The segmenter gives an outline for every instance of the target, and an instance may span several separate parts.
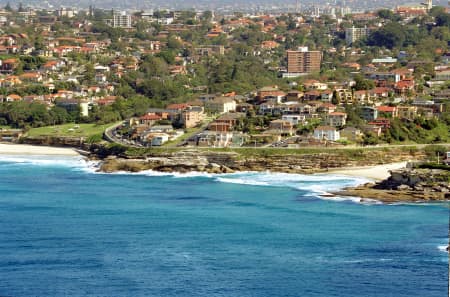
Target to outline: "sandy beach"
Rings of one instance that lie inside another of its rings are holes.
[[[393,163],[373,166],[355,167],[349,168],[345,168],[333,170],[329,170],[330,173],[339,174],[357,177],[363,177],[376,180],[383,180],[389,177],[390,175],[389,171],[404,168],[408,162],[399,162],[397,163]]]
[[[74,149],[70,148],[63,148],[44,146],[37,146],[17,144],[0,143],[0,155],[52,155],[71,156],[75,156],[79,155]]]

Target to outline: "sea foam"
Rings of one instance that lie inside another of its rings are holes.
[[[142,176],[155,177],[165,176],[177,179],[182,178],[208,178],[220,183],[225,183],[265,187],[282,187],[305,191],[307,196],[328,200],[337,201],[351,201],[359,203],[371,203],[371,201],[353,197],[344,197],[329,195],[330,192],[337,191],[345,187],[354,186],[370,181],[368,179],[329,174],[300,174],[265,172],[242,172],[227,174],[214,174],[202,172],[189,172],[185,173],[171,172],[160,172],[152,170],[147,170],[139,172],[130,172],[120,171],[112,173],[104,173],[98,172],[100,165],[100,161],[92,161],[80,156],[71,157],[67,156],[14,156],[4,155],[0,157],[0,163],[13,163],[17,165],[31,166],[62,167],[67,167],[90,174],[138,175]]]

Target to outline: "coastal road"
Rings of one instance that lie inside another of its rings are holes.
[[[344,146],[340,147],[314,146],[301,147],[297,148],[281,147],[271,147],[267,146],[259,147],[250,146],[246,147],[235,147],[232,149],[271,149],[275,150],[292,149],[308,149],[343,150],[347,150],[365,148],[388,148],[415,147],[421,149],[427,146],[432,145],[439,145],[443,146],[450,147],[450,143],[437,143],[435,144],[397,144],[393,145],[385,144],[381,145],[363,146]],[[117,128],[123,124],[122,122],[107,128],[104,133],[106,140],[126,146],[133,147],[144,147],[142,146],[136,145],[129,142],[116,136],[114,132],[116,128]],[[206,121],[198,130],[195,134],[204,131],[207,127],[210,121]],[[173,148],[180,147],[181,143],[176,142],[164,147],[169,148]]]

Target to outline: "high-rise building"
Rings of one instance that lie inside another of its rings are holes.
[[[316,72],[320,71],[321,62],[322,58],[322,53],[319,51],[309,51],[307,47],[301,47],[297,50],[287,50],[287,70],[288,74],[304,74],[309,73]]]
[[[115,11],[113,12],[112,27],[117,28],[131,28],[131,15],[127,14],[125,11],[119,12]]]
[[[346,44],[349,45],[353,44],[355,41],[359,40],[364,37],[366,37],[369,33],[369,29],[366,27],[361,28],[357,28],[353,26],[353,27],[348,28],[345,30],[345,34]]]

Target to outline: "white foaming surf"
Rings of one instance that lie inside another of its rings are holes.
[[[92,173],[98,170],[99,161],[94,161],[88,160],[81,156],[63,156],[41,155],[0,155],[0,163],[14,164],[16,166],[33,166],[56,167],[65,167],[83,171],[88,173]]]
[[[344,197],[329,195],[330,192],[336,191],[345,187],[354,186],[369,181],[368,179],[362,178],[353,178],[346,176],[338,175],[316,174],[310,175],[282,173],[260,172],[243,172],[224,175],[219,175],[215,178],[218,182],[258,186],[286,187],[309,192],[307,195],[325,200],[340,201],[351,201],[359,203],[372,204],[376,201],[366,200],[361,201],[361,198],[349,197]]]
[[[448,246],[446,245],[440,245],[437,247],[439,251],[447,253],[449,252],[448,250]]]
[[[92,174],[136,175],[152,177],[158,177],[165,176],[173,178],[211,178],[218,182],[223,183],[269,187],[279,187],[290,188],[305,191],[307,196],[334,201],[352,201],[357,203],[372,204],[377,202],[353,197],[344,197],[329,195],[330,192],[336,191],[345,187],[354,186],[370,181],[367,179],[340,175],[326,174],[310,174],[312,175],[299,174],[264,172],[241,172],[229,174],[213,174],[202,172],[189,172],[185,173],[171,172],[160,172],[152,170],[148,170],[134,173],[130,172],[120,171],[112,173],[106,173],[98,172],[100,161],[94,161],[88,160],[81,156],[40,156],[4,155],[0,157],[0,162],[22,165],[66,167]]]

